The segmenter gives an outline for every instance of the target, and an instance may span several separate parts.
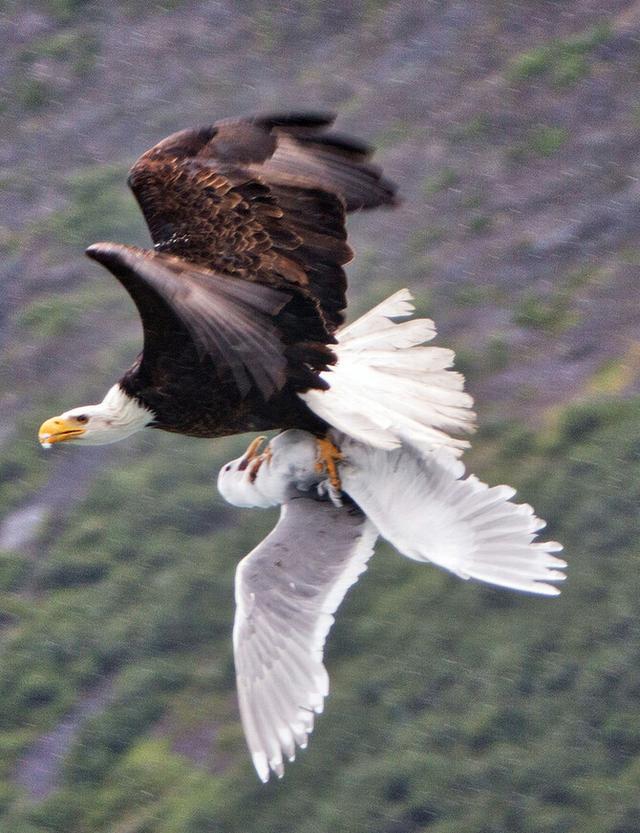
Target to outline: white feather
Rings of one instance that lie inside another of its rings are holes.
[[[304,748],[314,725],[314,715],[322,712],[324,699],[329,693],[329,677],[323,663],[324,644],[336,611],[346,593],[366,568],[377,534],[373,525],[359,512],[356,516],[345,507],[338,508],[298,494],[297,498],[284,503],[278,525],[263,542],[238,564],[235,583],[236,611],[233,640],[240,714],[254,765],[262,781],[268,781],[270,770],[281,778],[284,771],[283,753],[290,760],[294,760],[296,744]],[[284,459],[292,449],[290,443],[278,455]]]
[[[403,288],[384,300],[352,323],[341,329],[341,337],[343,341],[377,332],[381,326],[389,324],[389,319],[409,316],[414,312],[413,297],[408,289]]]
[[[566,566],[566,562],[550,554],[563,549],[557,542],[534,543],[535,534],[546,524],[536,517],[531,506],[511,503],[515,491],[507,486],[490,487],[473,476],[463,479],[464,467],[444,448],[421,458],[407,448],[387,451],[364,446],[345,437],[340,444],[346,459],[340,470],[343,487],[376,526],[380,534],[406,556],[417,561],[430,561],[466,579],[472,578],[509,588],[550,595],[559,594],[558,588],[547,583],[565,579],[559,571]]]
[[[470,444],[466,441],[450,434],[470,433],[474,426],[473,399],[463,391],[464,377],[451,370],[454,353],[446,348],[421,346],[435,336],[436,330],[431,319],[394,320],[411,314],[414,310],[410,293],[405,289],[398,292],[337,334],[338,343],[335,349],[338,359],[336,366],[320,375],[330,384],[327,391],[312,390],[300,395],[311,410],[335,428],[351,437],[379,448],[390,449],[407,443],[425,454],[438,447],[450,447],[457,455]]]

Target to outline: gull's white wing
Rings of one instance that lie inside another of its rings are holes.
[[[376,528],[359,510],[351,506],[338,507],[301,495],[283,505],[279,522],[263,542],[239,563],[236,574],[236,613],[233,636],[239,704],[243,727],[254,765],[262,781],[267,782],[271,769],[281,778],[284,770],[283,755],[293,761],[296,744],[304,748],[313,726],[314,713],[320,713],[329,688],[327,672],[323,664],[323,647],[336,610],[349,588],[365,569],[377,536]]]
[[[563,548],[558,542],[535,542],[536,534],[546,523],[536,516],[531,506],[510,502],[516,491],[505,485],[490,487],[472,475],[462,480],[465,468],[446,448],[422,457],[407,448],[389,451],[368,447],[345,438],[340,446],[349,463],[340,468],[343,488],[375,524],[381,534],[403,554],[417,561],[430,561],[466,579],[472,578],[513,589],[555,596],[561,591],[551,583],[566,578],[560,571],[567,563],[551,554]]]

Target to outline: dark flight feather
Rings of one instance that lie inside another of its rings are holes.
[[[105,265],[125,287],[134,301],[141,316],[144,332],[143,362],[150,366],[170,347],[171,339],[177,338],[186,329],[201,360],[208,356],[215,363],[227,366],[232,373],[241,397],[246,396],[254,384],[266,400],[286,384],[288,365],[286,334],[276,324],[279,315],[292,299],[291,294],[270,287],[225,277],[171,255],[146,251],[135,247],[111,243],[97,243],[87,249],[87,255]],[[316,332],[306,330],[311,336],[327,342],[329,334],[316,324]],[[324,368],[331,359],[330,350],[323,349],[321,361],[314,363]],[[312,356],[304,349],[300,357],[307,364]],[[289,313],[287,320],[292,324],[301,320]]]

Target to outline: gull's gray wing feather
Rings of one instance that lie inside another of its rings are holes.
[[[278,524],[262,543],[241,561],[236,572],[235,592],[237,605],[233,636],[240,713],[245,734],[255,767],[261,780],[267,782],[271,769],[281,778],[284,770],[283,755],[293,761],[296,744],[304,748],[313,726],[314,714],[322,711],[324,697],[328,694],[328,676],[323,663],[323,647],[337,608],[348,590],[365,569],[378,534],[372,523],[354,506],[335,507],[330,503],[300,495],[283,504]]]

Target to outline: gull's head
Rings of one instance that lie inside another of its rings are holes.
[[[227,463],[220,469],[217,482],[218,491],[227,502],[233,505],[241,507],[266,507],[274,504],[262,495],[257,482],[262,465],[265,459],[260,452],[262,445],[266,438],[261,436],[252,441],[243,455]],[[261,482],[264,477],[260,477]]]
[[[153,414],[138,401],[124,392],[119,385],[114,385],[101,403],[74,408],[45,421],[39,429],[39,442],[45,449],[56,443],[81,443],[87,445],[100,445],[115,442],[126,437],[148,425],[153,421]]]
[[[293,492],[299,490],[306,491],[324,479],[316,465],[317,450],[314,435],[301,430],[291,429],[273,437],[266,450],[260,451],[264,437],[259,437],[251,443],[244,454],[224,465],[219,473],[217,485],[221,495],[228,503],[243,507],[266,507],[281,504],[289,500]]]

